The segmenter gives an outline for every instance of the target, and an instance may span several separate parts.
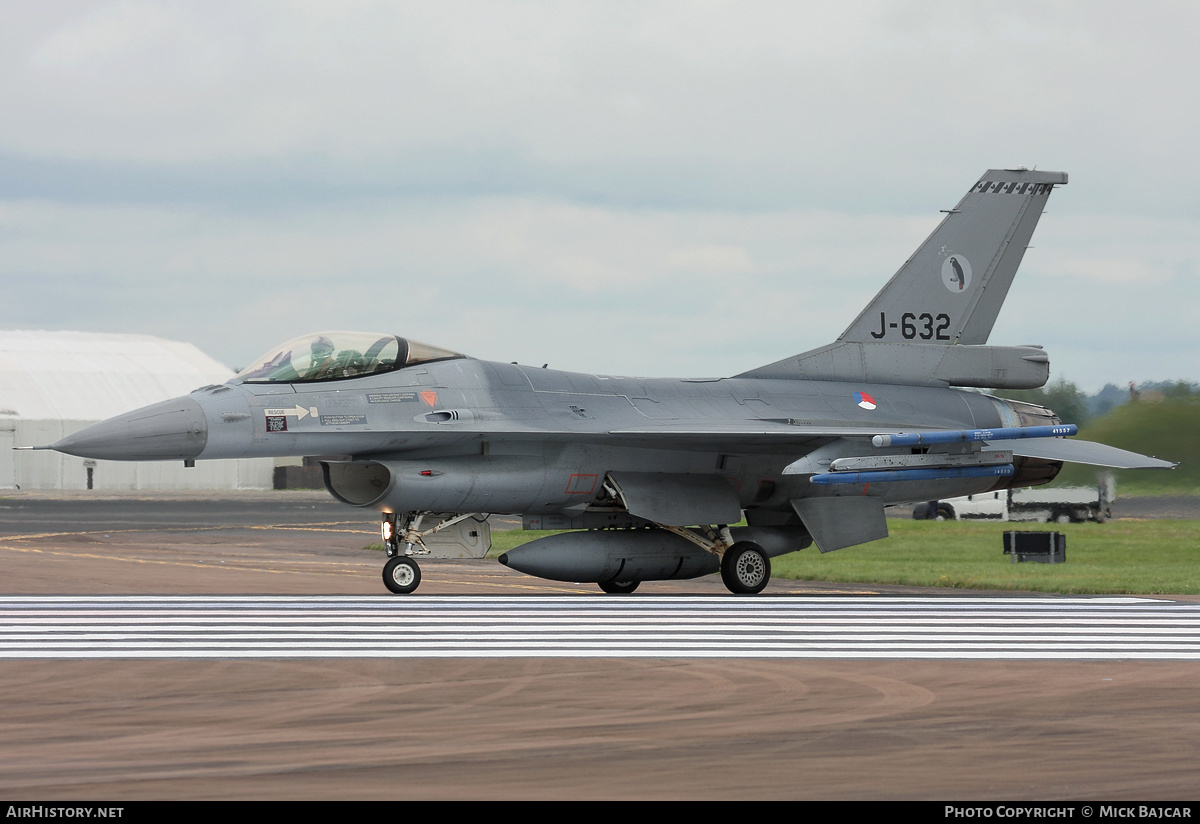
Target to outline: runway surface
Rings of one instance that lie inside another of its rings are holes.
[[[0,794],[13,799],[564,799],[683,799],[1190,800],[1200,795],[1200,671],[1195,660],[1197,598],[1071,598],[775,580],[762,597],[731,597],[716,577],[646,584],[632,597],[605,597],[593,586],[539,581],[489,561],[429,563],[419,594],[402,599],[382,592],[379,553],[363,549],[378,536],[374,516],[333,504],[323,492],[175,497],[16,494],[0,501],[0,623],[6,645],[0,653]]]
[[[408,598],[302,597],[139,597],[0,597],[0,658],[144,658],[148,659],[341,658],[454,658],[597,657],[830,659],[1163,660],[1200,660],[1200,605],[1126,597],[1056,598],[923,597],[591,597],[412,597]]]

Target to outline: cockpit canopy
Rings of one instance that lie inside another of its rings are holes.
[[[274,348],[237,374],[236,378],[245,382],[277,382],[298,383],[345,379],[383,373],[415,364],[465,357],[464,355],[396,336],[357,332],[324,332],[299,338]]]

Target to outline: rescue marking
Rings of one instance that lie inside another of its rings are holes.
[[[287,416],[295,416],[299,421],[309,416],[318,417],[318,411],[316,407],[302,407],[298,405],[292,408],[273,408],[265,409],[265,432],[288,432]]]

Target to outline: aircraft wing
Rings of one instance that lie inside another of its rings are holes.
[[[1123,469],[1168,469],[1176,467],[1175,463],[1099,443],[1072,439],[1061,435],[1071,433],[1056,431],[1054,436],[1037,437],[1057,428],[1049,427],[1003,430],[923,430],[915,434],[910,426],[903,435],[899,429],[875,427],[797,423],[764,420],[729,423],[716,426],[678,424],[649,428],[610,430],[612,436],[634,438],[654,438],[663,447],[674,443],[692,445],[713,444],[751,446],[773,446],[784,448],[790,444],[806,444],[815,440],[841,438],[874,438],[882,436],[893,445],[904,445],[900,439],[919,436],[921,444],[935,443],[976,442],[986,446],[1001,442],[1017,456],[1077,463]]]

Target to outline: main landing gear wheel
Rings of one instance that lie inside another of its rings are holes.
[[[721,564],[721,573],[722,579],[728,589],[734,594],[757,594],[765,588],[770,579],[770,561],[759,545],[749,542],[743,542],[734,545],[724,553]]]
[[[602,591],[608,594],[628,594],[633,592],[638,588],[640,581],[633,580],[631,581],[612,581],[600,582],[598,585]]]
[[[386,586],[393,594],[409,594],[416,590],[421,580],[420,568],[414,559],[408,556],[396,556],[387,561],[383,569],[383,580]]]

